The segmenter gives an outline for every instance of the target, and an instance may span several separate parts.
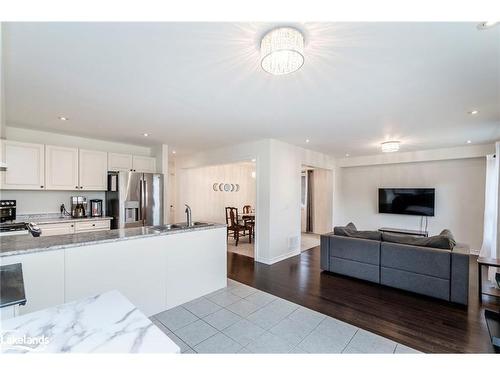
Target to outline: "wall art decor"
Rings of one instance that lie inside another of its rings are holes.
[[[239,184],[229,183],[220,182],[216,182],[212,184],[212,189],[217,192],[237,192],[241,189]]]

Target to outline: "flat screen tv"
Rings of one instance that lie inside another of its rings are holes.
[[[378,200],[379,204],[379,213],[400,214],[407,215],[430,216],[434,216],[435,198],[435,188],[379,188],[379,196]]]

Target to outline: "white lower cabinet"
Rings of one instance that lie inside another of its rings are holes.
[[[166,253],[166,262],[164,272],[166,277],[167,291],[167,297],[166,308],[169,309],[225,287],[227,271],[227,255],[226,228],[181,233],[164,237],[163,247]],[[175,249],[175,251],[168,250]]]
[[[91,220],[93,221],[69,222],[64,222],[45,224],[40,224],[38,225],[42,231],[41,236],[47,236],[68,234],[99,231],[110,229],[110,220]]]
[[[0,258],[0,264],[5,265],[18,263],[22,264],[25,293],[27,301],[26,305],[19,307],[19,314],[25,314],[64,303],[64,249],[57,250],[21,255],[9,256]]]
[[[87,296],[113,290],[117,290],[126,297],[144,313],[149,316],[165,309],[166,286],[165,279],[166,249],[162,244],[164,237],[155,237],[143,239],[121,241],[103,244],[67,249],[65,261],[65,296],[67,301],[75,300]]]
[[[70,234],[75,233],[75,224],[73,223],[58,223],[54,224],[40,224],[38,225],[41,230],[42,231],[41,236],[48,236],[57,235]]]
[[[77,233],[86,232],[90,232],[104,230],[109,230],[110,228],[110,220],[98,220],[94,221],[89,221],[79,222],[75,223],[75,232]]]
[[[26,306],[20,308],[20,314],[23,314],[113,290],[117,290],[130,300],[143,313],[150,316],[225,287],[227,279],[226,258],[226,227],[212,229],[111,242],[80,246],[57,250],[51,250],[30,254],[0,257],[0,264],[22,263],[27,302]]]

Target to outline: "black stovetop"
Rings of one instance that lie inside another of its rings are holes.
[[[17,264],[5,265],[0,266],[0,308],[12,305],[24,305],[26,301],[23,276],[21,263],[15,263]]]

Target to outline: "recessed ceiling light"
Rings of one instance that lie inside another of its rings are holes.
[[[172,150],[172,154],[176,154],[176,151],[174,150]]]
[[[479,111],[477,110],[472,110],[468,112],[470,115],[475,115],[479,113]]]
[[[466,140],[468,141],[465,143],[469,144],[473,142],[471,140]]]
[[[308,143],[311,141],[308,139],[306,139],[305,142]]]
[[[272,30],[265,35],[261,42],[261,66],[265,71],[274,75],[285,75],[296,71],[301,68],[304,63],[304,38],[301,32],[296,29],[288,27],[283,27]]]
[[[148,137],[149,135],[149,133],[143,133],[144,138],[145,137]]]
[[[347,153],[346,152],[345,157],[349,157],[351,155]]]
[[[500,23],[500,22],[496,21],[486,21],[478,24],[477,27],[479,30],[483,30],[491,28],[495,26]]]
[[[57,118],[62,121],[66,121],[69,119],[67,117],[61,116]]]
[[[381,145],[382,151],[387,153],[391,152],[395,152],[399,150],[400,146],[400,142],[398,141],[388,141],[381,143]]]
[[[256,162],[256,159],[254,158],[250,160],[253,162]]]

